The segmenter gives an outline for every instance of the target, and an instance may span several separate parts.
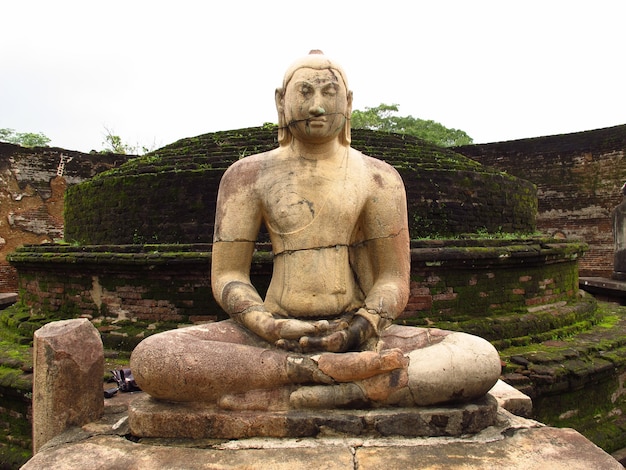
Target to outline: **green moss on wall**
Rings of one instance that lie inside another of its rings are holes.
[[[219,181],[226,168],[244,155],[266,151],[277,147],[275,129],[261,127],[209,134],[179,141],[143,157],[134,159],[117,168],[97,175],[94,179],[68,188],[65,203],[65,240],[84,244],[204,243],[212,240],[215,205]],[[403,179],[407,190],[411,238],[447,236],[484,229],[490,232],[508,232],[531,233],[535,231],[536,188],[529,182],[490,170],[467,158],[448,149],[440,148],[410,136],[360,130],[353,132],[353,146],[367,154],[384,160],[397,168]]]

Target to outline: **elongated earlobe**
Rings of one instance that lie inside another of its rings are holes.
[[[348,90],[347,93],[346,121],[344,125],[344,128],[341,139],[343,144],[347,145],[351,145],[351,119],[352,107],[353,95],[352,91]]]
[[[284,88],[277,88],[275,92],[275,98],[276,106],[278,114],[278,142],[280,146],[288,145],[291,141],[291,134],[288,128],[287,123],[285,118],[284,107]]]

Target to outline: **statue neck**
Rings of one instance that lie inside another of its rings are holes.
[[[290,151],[293,156],[310,160],[317,160],[319,161],[332,159],[339,155],[343,156],[345,153],[346,146],[341,144],[338,139],[332,139],[331,141],[322,143],[309,143],[293,139],[290,145]]]

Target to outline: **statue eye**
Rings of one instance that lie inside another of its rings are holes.
[[[302,86],[300,92],[302,95],[306,97],[311,95],[313,92],[312,88],[309,86]]]
[[[325,96],[335,96],[337,93],[337,89],[335,85],[334,84],[330,84],[323,88],[323,91],[322,91]]]

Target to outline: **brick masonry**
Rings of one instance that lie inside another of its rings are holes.
[[[227,315],[215,304],[210,287],[210,245],[99,246],[95,247],[48,246],[27,246],[19,249],[8,258],[20,271],[20,297],[36,312],[49,312],[60,317],[83,317],[113,321],[127,320],[145,323],[195,323],[224,319]],[[577,260],[585,249],[585,245],[567,242],[549,243],[539,240],[496,242],[486,248],[483,241],[450,240],[442,245],[441,241],[427,240],[413,245],[412,251],[411,296],[405,311],[399,319],[406,324],[423,325],[433,321],[479,320],[489,316],[525,314],[539,306],[568,301],[576,297],[578,289]],[[262,294],[268,286],[272,270],[271,252],[258,251],[255,255],[251,275],[252,281]]]
[[[530,181],[537,185],[538,206],[537,228],[543,233],[569,238],[580,238],[589,244],[589,250],[580,261],[580,276],[593,276],[610,277],[613,271],[613,261],[614,245],[610,213],[622,200],[620,189],[626,180],[626,125],[612,127],[583,132],[496,143],[459,147],[455,150],[487,166],[493,167]]]
[[[506,142],[459,147],[455,150],[483,164],[528,180],[537,185],[538,206],[537,227],[543,233],[570,238],[580,238],[589,244],[589,249],[580,262],[580,273],[584,276],[608,276],[612,273],[614,248],[609,213],[621,200],[619,189],[626,179],[626,167],[624,153],[626,145],[626,125],[577,133]],[[61,149],[47,148],[26,149],[12,144],[0,143],[0,292],[14,292],[17,287],[17,274],[4,258],[20,245],[47,242],[63,237],[63,195],[66,188],[127,161],[128,156],[118,155],[85,154]],[[142,243],[158,241],[144,237],[136,241]]]
[[[22,245],[51,242],[62,239],[64,234],[64,196],[67,186],[82,182],[105,170],[119,165],[128,160],[129,156],[109,154],[88,154],[56,148],[24,148],[17,145],[0,142],[0,292],[17,292],[17,273],[6,260],[6,255]]]

